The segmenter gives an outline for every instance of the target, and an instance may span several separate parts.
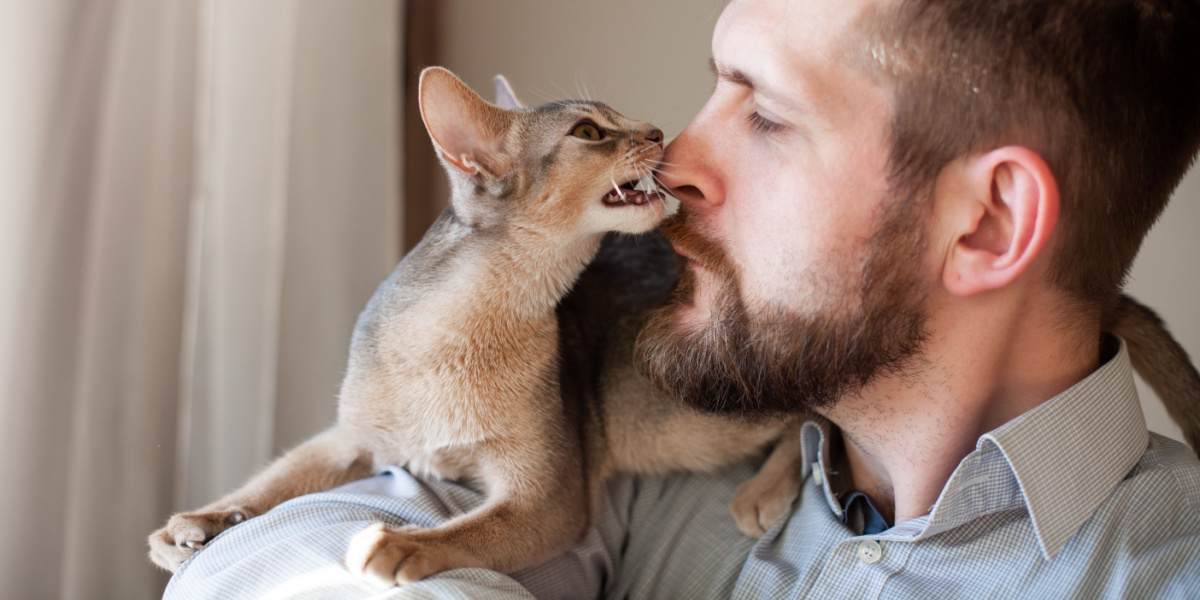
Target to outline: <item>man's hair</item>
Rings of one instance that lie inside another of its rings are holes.
[[[868,18],[869,57],[894,93],[889,174],[898,190],[913,192],[929,189],[940,170],[953,159],[1005,145],[1021,145],[1035,150],[1048,162],[1060,185],[1061,209],[1051,268],[1053,282],[1075,299],[1091,306],[1114,302],[1143,239],[1194,159],[1200,136],[1200,0],[898,0],[897,4]]]

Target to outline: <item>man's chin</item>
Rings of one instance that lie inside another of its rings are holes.
[[[745,330],[736,310],[720,298],[713,298],[689,289],[686,294],[676,294],[670,302],[652,312],[637,339],[635,347],[636,368],[658,388],[681,402],[699,410],[743,417],[762,415],[759,392],[742,376],[747,365],[744,360],[752,354],[744,339]]]

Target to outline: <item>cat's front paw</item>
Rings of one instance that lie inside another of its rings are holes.
[[[164,527],[152,533],[148,539],[150,559],[157,565],[172,572],[176,571],[180,565],[221,532],[245,520],[251,516],[248,511],[240,507],[233,507],[223,510],[182,513],[172,516]]]
[[[382,523],[376,523],[355,535],[350,541],[346,557],[346,565],[351,573],[387,586],[410,583],[451,568],[451,562],[447,553],[436,544],[415,540],[412,534],[415,528],[391,528]]]
[[[730,511],[740,531],[750,537],[761,537],[771,526],[790,512],[793,504],[800,492],[801,482],[798,476],[791,472],[777,473],[761,472],[740,486],[730,507]]]

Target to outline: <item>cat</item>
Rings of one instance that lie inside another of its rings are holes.
[[[616,471],[659,472],[681,469],[707,470],[758,454],[789,425],[787,419],[757,424],[701,413],[662,396],[628,367],[631,344],[619,344],[604,377],[604,403],[563,402],[559,369],[560,341],[557,308],[609,233],[639,234],[654,229],[671,211],[673,201],[651,185],[649,174],[663,156],[663,133],[648,123],[630,120],[602,103],[568,100],[525,109],[504,79],[497,78],[497,104],[488,103],[448,70],[432,66],[421,73],[418,93],[420,114],[451,184],[451,203],[420,242],[379,287],[356,322],[346,374],[339,393],[337,424],[283,455],[236,491],[198,510],[175,515],[149,538],[151,561],[172,572],[223,529],[265,512],[285,500],[368,476],[389,465],[404,465],[417,474],[473,482],[487,498],[480,508],[433,528],[370,526],[350,540],[346,567],[365,577],[394,584],[414,581],[450,568],[479,567],[508,572],[540,563],[578,542],[588,526],[602,480]]]

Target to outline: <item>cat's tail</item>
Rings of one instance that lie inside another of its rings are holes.
[[[1104,329],[1125,339],[1131,361],[1135,369],[1157,394],[1195,452],[1200,456],[1200,375],[1184,348],[1178,343],[1155,312],[1127,295],[1122,294],[1116,308],[1105,315]]]

